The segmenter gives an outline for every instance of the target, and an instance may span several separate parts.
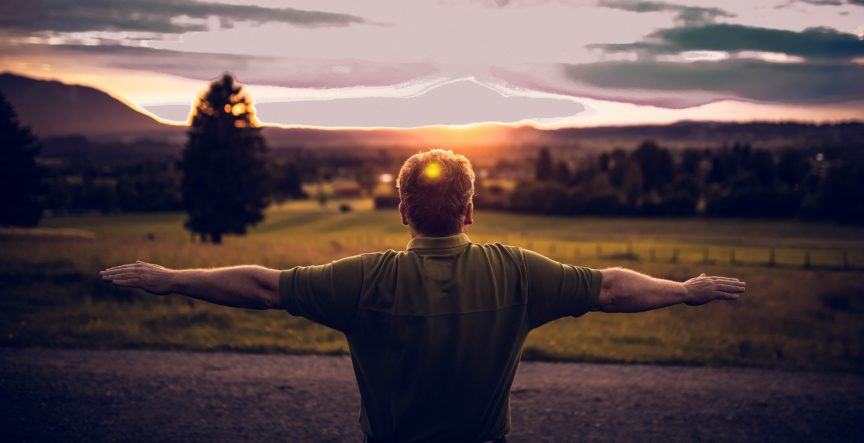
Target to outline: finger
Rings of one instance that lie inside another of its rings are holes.
[[[117,276],[126,274],[133,275],[139,274],[133,269],[119,269],[121,270],[107,271],[101,273],[102,278],[103,277],[116,278]]]
[[[712,276],[711,279],[715,281],[726,282],[739,282],[740,280],[736,278],[717,276]]]
[[[161,268],[163,266],[156,264],[138,260],[137,259],[135,264],[144,267],[157,267]]]
[[[726,300],[736,300],[740,297],[740,293],[729,293],[721,291],[715,291],[714,293],[716,298]]]
[[[117,267],[119,268],[113,268],[100,271],[100,274],[113,274],[125,272],[130,272],[135,270],[137,268],[131,267],[121,267],[123,268]]]
[[[110,271],[114,270],[123,269],[133,268],[139,266],[136,264],[123,264],[125,265],[120,265],[108,268],[103,271]]]
[[[718,290],[728,293],[740,293],[745,291],[745,287],[743,286],[723,285],[718,286]]]
[[[746,282],[745,282],[738,280],[719,280],[714,282],[715,285],[722,286],[726,285],[729,286],[742,286],[740,287],[746,286]]]
[[[700,274],[699,277],[705,277],[706,275],[704,272]]]
[[[134,278],[136,279],[140,278],[138,274],[130,273],[119,273],[121,274],[117,274],[105,276],[103,276],[104,281],[105,280],[111,281],[118,280],[130,279]]]
[[[140,283],[140,279],[124,279],[122,280],[116,280],[112,281],[113,284],[118,286],[127,287],[139,287]]]

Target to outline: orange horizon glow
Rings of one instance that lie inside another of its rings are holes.
[[[794,122],[814,124],[838,123],[862,120],[860,110],[864,108],[864,100],[851,101],[831,104],[804,105],[764,103],[744,100],[722,100],[685,109],[672,109],[653,106],[578,97],[574,100],[586,105],[590,112],[560,119],[525,119],[514,122],[479,121],[467,124],[437,124],[409,127],[387,126],[325,126],[268,122],[260,119],[255,111],[251,90],[277,93],[288,88],[243,84],[254,126],[263,128],[306,129],[329,131],[419,131],[436,139],[458,136],[460,144],[482,139],[488,143],[501,128],[517,129],[527,127],[542,130],[604,126],[662,125],[683,121],[702,121],[740,123],[755,122]],[[65,72],[61,80],[53,70],[33,72],[30,68],[18,71],[4,71],[33,78],[91,87],[99,90],[138,112],[162,124],[173,126],[189,126],[200,95],[206,91],[209,81],[192,80],[163,74],[123,72],[122,80],[117,70],[87,74]],[[185,96],[192,90],[188,117],[182,121],[163,118],[123,94],[131,87],[140,99],[143,90],[157,98]]]

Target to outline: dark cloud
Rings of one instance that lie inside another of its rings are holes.
[[[796,0],[797,2],[806,3],[817,5],[823,5],[838,6],[843,4],[844,2],[841,0]]]
[[[162,33],[182,33],[209,30],[208,21],[211,17],[216,17],[220,28],[232,28],[235,22],[247,21],[256,23],[275,22],[309,27],[324,26],[345,26],[358,23],[364,23],[364,19],[352,15],[287,8],[271,8],[248,5],[201,2],[193,0],[131,0],[123,1],[101,0],[43,0],[39,1],[0,1],[0,27],[26,32],[43,32],[128,31]]]
[[[640,13],[655,12],[672,12],[676,14],[676,19],[685,24],[695,24],[708,23],[719,17],[734,17],[734,15],[717,8],[708,8],[702,7],[671,4],[663,2],[645,1],[611,0],[601,0],[598,4],[598,6]]]
[[[662,101],[664,93],[677,93],[691,91],[711,92],[715,99],[734,98],[770,102],[793,103],[819,103],[840,102],[864,98],[864,66],[846,63],[796,63],[784,64],[750,60],[728,60],[712,62],[674,63],[650,61],[632,62],[609,62],[563,66],[565,75],[574,82],[611,90],[637,90],[654,92],[658,101]]]
[[[631,51],[646,52],[650,54],[664,54],[698,50],[729,51],[757,51],[781,53],[812,59],[848,59],[864,55],[864,42],[853,34],[843,33],[830,28],[809,28],[801,32],[726,24],[709,24],[698,26],[689,26],[659,30],[649,35],[648,41],[626,44],[604,44],[591,46],[612,52]]]
[[[844,4],[851,4],[864,5],[864,0],[798,0],[789,0],[787,3],[779,5],[778,7],[786,7],[790,6],[795,3],[806,3],[814,5],[823,6],[840,6]]]
[[[52,60],[87,60],[88,65],[168,74],[198,80],[209,81],[226,71],[234,72],[243,83],[301,88],[337,88],[357,86],[389,86],[412,81],[438,74],[437,68],[429,63],[389,63],[365,61],[353,59],[314,59],[294,57],[276,57],[190,52],[115,45],[50,45],[33,44],[4,47],[0,47],[0,56],[27,57]]]

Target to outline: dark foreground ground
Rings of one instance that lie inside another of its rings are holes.
[[[339,357],[103,350],[0,349],[0,441],[196,441],[219,442],[254,441],[363,441],[357,422],[359,401],[349,358]],[[691,367],[605,365],[522,362],[512,392],[512,442],[557,441],[864,441],[864,375],[825,374]]]

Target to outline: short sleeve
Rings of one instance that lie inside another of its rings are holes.
[[[602,280],[602,275],[599,270],[561,263],[530,250],[523,250],[528,278],[528,303],[530,327],[534,328],[553,320],[567,316],[581,316],[594,307],[598,302]]]
[[[363,277],[363,269],[361,256],[352,256],[323,265],[307,266],[299,266],[281,271],[279,278],[279,291],[281,303],[290,314],[303,317],[318,323],[344,332],[350,324],[356,314]]]

